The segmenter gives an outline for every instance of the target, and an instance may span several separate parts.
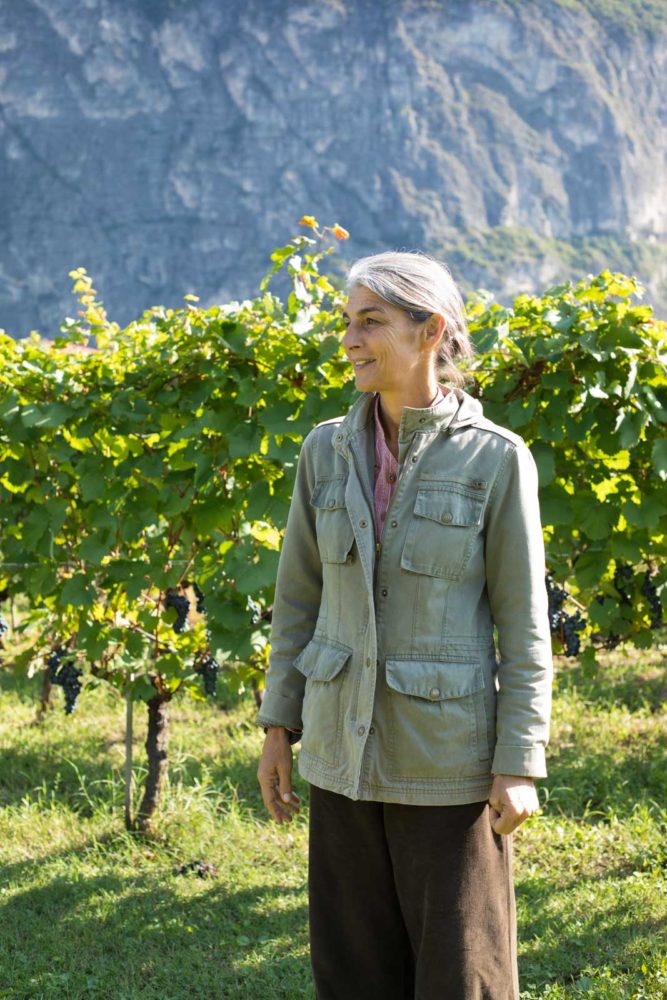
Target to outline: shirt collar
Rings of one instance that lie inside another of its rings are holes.
[[[483,415],[482,404],[459,387],[441,386],[449,391],[441,398],[437,398],[435,404],[425,408],[404,407],[399,428],[399,441],[407,439],[417,430],[426,431],[443,431],[455,426],[459,428],[476,423]],[[340,423],[334,435],[333,446],[344,455],[350,442],[368,428],[372,428],[374,419],[375,393],[365,392],[360,394]]]
[[[375,396],[373,409],[376,434],[376,439],[386,444],[386,437],[380,417],[380,393],[376,393]],[[440,385],[438,385],[434,397],[425,409],[430,410],[434,408],[440,401],[446,398]],[[407,407],[406,409],[412,410],[413,408]]]

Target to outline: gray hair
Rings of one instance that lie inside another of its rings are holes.
[[[463,299],[447,265],[433,257],[420,251],[388,251],[360,258],[351,265],[346,282],[348,291],[355,286],[364,286],[388,302],[406,311],[416,323],[424,323],[434,312],[445,316],[446,327],[436,358],[436,376],[457,386],[465,385],[466,377],[455,364],[456,358],[472,358],[475,353],[468,331]]]

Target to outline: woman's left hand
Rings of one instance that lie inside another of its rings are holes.
[[[499,834],[510,834],[526,819],[539,809],[539,803],[536,789],[532,778],[519,776],[496,774],[494,778],[489,799],[489,817],[493,830]]]

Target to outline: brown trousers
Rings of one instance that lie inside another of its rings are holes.
[[[312,966],[318,1000],[519,1000],[516,952],[516,919],[511,857],[512,837],[497,835],[490,826],[487,802],[450,806],[420,806],[354,800],[310,785],[309,903]]]

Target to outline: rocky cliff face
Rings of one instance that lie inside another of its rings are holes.
[[[659,21],[640,31],[597,18],[583,4],[476,0],[80,0],[3,0],[0,10],[0,325],[18,337],[35,328],[52,337],[64,316],[75,314],[68,269],[86,266],[112,318],[123,324],[152,304],[179,306],[186,291],[198,293],[204,305],[252,294],[273,246],[290,238],[304,212],[351,230],[346,257],[389,247],[427,249],[444,255],[467,290],[482,285],[504,297],[609,264],[639,273],[660,305],[667,303],[665,241],[667,217],[666,131],[664,127],[667,33]]]

